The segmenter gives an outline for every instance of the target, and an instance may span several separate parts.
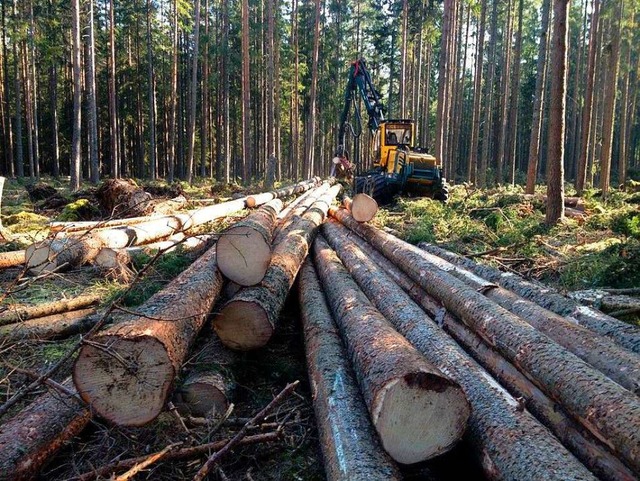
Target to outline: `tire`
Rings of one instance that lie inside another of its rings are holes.
[[[391,202],[396,192],[393,185],[389,184],[384,174],[375,173],[370,175],[356,177],[354,188],[354,195],[358,193],[365,193],[374,198],[379,205],[384,205]]]

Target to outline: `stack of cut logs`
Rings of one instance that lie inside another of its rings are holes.
[[[343,199],[344,208],[330,207],[342,188],[314,179],[292,187],[176,215],[138,221],[125,227],[77,226],[88,231],[55,239],[30,250],[29,266],[39,272],[92,262],[107,254],[117,264],[126,263],[132,246],[155,242],[246,207],[261,206],[230,227],[191,266],[132,313],[119,314],[111,325],[83,342],[73,368],[72,378],[64,381],[55,394],[45,394],[0,427],[0,474],[0,479],[19,479],[33,475],[66,441],[82,431],[94,414],[120,426],[141,426],[155,419],[170,401],[191,416],[220,415],[227,410],[234,383],[232,374],[237,352],[263,348],[273,336],[288,295],[296,278],[309,375],[327,480],[401,480],[399,464],[413,464],[433,458],[451,449],[464,435],[489,479],[514,480],[634,480],[640,475],[640,331],[548,289],[474,263],[432,245],[412,246],[368,224],[378,210],[374,200],[363,194]],[[201,332],[210,337],[198,355],[205,357],[209,371],[183,372],[184,364]],[[31,316],[25,312],[11,312],[0,325]],[[205,322],[214,306],[222,297],[213,317],[210,329]],[[285,207],[282,197],[303,193]],[[82,316],[92,326],[99,315]],[[60,390],[66,390],[71,400],[60,400]]]

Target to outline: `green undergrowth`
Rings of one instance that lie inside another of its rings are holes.
[[[79,199],[66,205],[63,209],[61,213],[57,216],[56,221],[64,222],[85,221],[97,218],[100,214],[100,210],[87,199]]]
[[[446,205],[430,199],[417,199],[403,198],[379,213],[375,221],[380,226],[390,228],[410,243],[428,242],[438,244],[460,254],[475,254],[478,262],[487,262],[504,269],[513,270],[527,277],[536,278],[560,288],[570,290],[599,287],[622,288],[637,287],[640,283],[640,208],[636,202],[638,195],[613,191],[605,203],[595,192],[585,192],[584,201],[586,216],[584,220],[567,219],[551,229],[544,226],[545,214],[544,193],[541,189],[533,199],[525,196],[521,187],[508,187],[486,190],[472,190],[464,185],[452,188],[450,200]]]

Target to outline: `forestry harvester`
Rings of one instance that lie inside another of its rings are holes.
[[[333,161],[339,170],[347,171],[350,164],[345,146],[347,129],[353,137],[353,161],[355,165],[354,194],[364,192],[375,198],[380,203],[387,203],[395,193],[410,192],[447,202],[448,192],[440,160],[428,153],[425,148],[415,146],[415,121],[408,119],[384,119],[385,110],[380,93],[375,88],[363,58],[352,63],[344,96],[344,106],[341,117],[336,156]],[[370,148],[373,158],[373,169],[363,173],[359,150],[359,137],[362,132],[359,98],[361,99],[369,117],[368,124]],[[353,124],[349,122],[349,114],[353,105]]]

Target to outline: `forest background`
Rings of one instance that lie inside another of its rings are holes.
[[[575,183],[579,194],[587,186],[610,187],[640,176],[640,118],[638,114],[638,79],[640,47],[636,0],[578,0],[570,3],[567,41],[568,67],[566,94],[556,99],[551,91],[553,27],[561,22],[549,0],[446,0],[442,3],[425,0],[131,0],[4,0],[1,5],[2,41],[0,68],[1,123],[0,174],[7,176],[71,175],[71,187],[77,189],[82,178],[96,182],[103,176],[193,181],[196,176],[246,184],[264,178],[268,157],[275,156],[278,180],[328,174],[335,147],[349,64],[359,56],[366,59],[376,85],[385,98],[387,117],[416,119],[419,143],[442,158],[446,177],[454,182],[470,181],[479,186],[528,182],[528,191],[546,175],[549,114],[555,104],[565,102],[564,178]]]

